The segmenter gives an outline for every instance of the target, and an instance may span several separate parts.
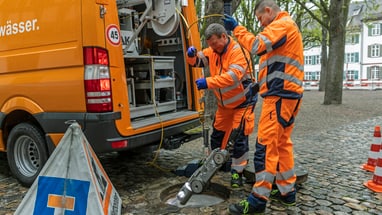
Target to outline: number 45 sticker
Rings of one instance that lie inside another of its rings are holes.
[[[120,44],[121,40],[120,32],[117,26],[118,25],[113,24],[111,25],[109,25],[106,30],[106,34],[108,42],[116,46]]]

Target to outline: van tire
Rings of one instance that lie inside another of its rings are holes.
[[[13,128],[10,133],[7,143],[7,157],[9,166],[11,171],[13,175],[22,185],[26,187],[30,187],[40,172],[47,160],[49,156],[45,140],[42,133],[40,129],[33,125],[29,123],[20,123]]]

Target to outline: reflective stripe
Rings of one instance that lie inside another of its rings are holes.
[[[232,70],[229,70],[227,73],[230,75],[234,82],[234,85],[233,85],[223,88],[220,89],[222,94],[223,93],[224,93],[229,91],[238,87],[240,83],[236,75]],[[235,68],[239,70],[243,73],[245,73],[245,69],[240,66],[236,64],[233,64],[229,67],[231,68]],[[241,81],[243,81],[244,77],[240,80]],[[246,77],[245,79],[247,79]]]
[[[274,177],[276,177],[272,174],[268,172],[264,171],[263,172],[257,173],[256,174],[256,183],[259,182],[264,181],[268,182],[272,184],[274,180]]]
[[[227,73],[230,75],[234,82],[234,84],[224,88],[220,88],[220,92],[224,94],[225,93],[229,91],[238,87],[241,83],[237,78],[237,77],[233,71],[229,70]]]
[[[240,46],[239,44],[236,44],[233,46],[233,50],[241,47]]]
[[[222,103],[223,105],[227,105],[232,103],[238,100],[243,97],[245,97],[245,94],[249,91],[251,84],[241,92],[237,94],[237,95],[223,101]]]
[[[302,65],[296,60],[295,59],[280,55],[277,55],[273,56],[266,61],[260,64],[259,66],[259,70],[261,70],[267,66],[268,65],[272,64],[276,62],[280,62],[288,64],[294,66],[301,71],[305,70],[304,69],[304,66]]]
[[[375,168],[374,175],[375,176],[382,177],[382,167],[381,167],[377,165]]]
[[[378,159],[378,161],[374,171],[374,174],[372,180],[377,186],[380,186],[380,182],[382,181],[382,169],[380,161],[380,159]],[[382,154],[382,151],[380,151],[381,152]]]
[[[229,74],[234,81],[234,82],[238,82],[238,79],[236,75],[232,70],[229,70],[225,73]]]
[[[294,169],[291,169],[291,170],[284,172],[278,172],[276,175],[276,180],[287,180],[295,176],[295,172]]]
[[[255,185],[252,189],[252,192],[262,196],[269,197],[271,192],[271,190],[264,187],[255,187]]]
[[[266,182],[270,184],[273,184],[274,178],[275,176],[272,174],[268,172],[262,171],[264,172],[257,173],[256,176],[256,182],[254,183],[265,182]],[[262,186],[261,187],[253,186],[252,191],[257,194],[260,195],[264,196],[269,197],[271,191],[272,190]]]
[[[235,82],[235,84],[227,87],[218,89],[214,89],[216,94],[217,92],[218,94],[222,93],[223,94],[238,87],[242,82],[247,80],[251,80],[251,78],[249,74],[245,75],[240,81],[238,81],[236,75],[234,75],[232,71],[227,72],[229,73],[234,80]],[[244,89],[245,90],[239,93],[235,96],[225,100],[223,102],[219,99],[221,98],[217,98],[220,104],[221,103],[222,105],[226,105],[236,101],[245,96],[246,94],[254,84],[255,83],[252,83]]]
[[[260,71],[265,68],[268,64],[268,61],[265,61],[260,64],[259,65],[259,71]]]
[[[204,66],[205,68],[209,67],[209,63],[207,58],[202,51],[199,51],[197,54],[198,58],[203,61]],[[198,65],[195,66],[200,67],[200,60]]]
[[[284,172],[278,172],[276,175],[276,180],[279,181],[285,181],[290,179],[295,176],[295,172],[294,169],[291,169],[291,170]],[[280,185],[280,184],[276,182],[280,191],[282,194],[287,193],[293,190],[295,184],[293,182],[292,184]],[[284,184],[283,182],[282,184]]]
[[[257,36],[255,40],[253,43],[251,53],[252,55],[256,55],[259,45],[260,42]]]
[[[279,184],[277,185],[279,190],[281,193],[281,194],[285,194],[291,192],[293,189],[295,185],[293,182],[292,184],[282,185]]]
[[[237,64],[232,64],[228,67],[230,68],[237,69],[240,71],[241,71],[242,74],[245,74],[246,72],[246,70],[244,68]]]
[[[380,153],[377,152],[369,151],[368,156],[369,154],[369,158],[376,160],[378,159],[378,154]]]
[[[232,169],[233,169],[239,172],[243,172],[243,171],[247,164],[247,161],[249,157],[249,153],[248,152],[244,153],[240,158],[232,158]]]
[[[278,78],[289,81],[296,84],[301,87],[303,84],[303,82],[297,78],[293,76],[280,71],[274,71],[274,72],[268,75],[259,81],[260,88],[267,80],[268,82],[276,78]]]
[[[267,53],[271,52],[273,50],[272,46],[272,42],[265,36],[260,34],[259,35],[264,42],[265,44]]]
[[[241,157],[237,158],[236,157],[234,162],[233,160],[232,163],[234,165],[239,165],[243,162],[248,160],[249,154],[249,152],[245,152]]]

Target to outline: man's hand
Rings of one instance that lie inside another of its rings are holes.
[[[238,23],[233,17],[226,14],[224,14],[224,17],[226,17],[222,19],[224,23],[224,26],[227,31],[233,31],[238,25]]]
[[[205,89],[207,89],[208,88],[206,79],[204,78],[199,78],[201,79],[197,79],[196,82],[196,83],[198,90]]]
[[[188,57],[195,57],[197,53],[197,49],[193,46],[192,46],[188,48],[187,53]]]

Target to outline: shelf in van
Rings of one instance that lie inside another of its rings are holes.
[[[166,78],[162,79],[156,79],[154,82],[154,87],[155,89],[162,88],[174,88],[175,84],[174,82],[174,78]],[[142,80],[135,82],[135,88],[138,89],[151,89],[152,85],[151,81],[149,80]]]

